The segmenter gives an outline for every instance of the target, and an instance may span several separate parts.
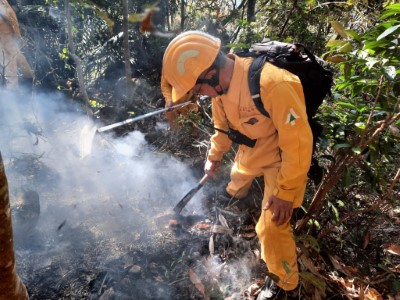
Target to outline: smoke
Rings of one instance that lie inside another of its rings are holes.
[[[81,133],[83,126],[95,126],[77,106],[65,99],[59,94],[41,94],[33,95],[1,91],[0,96],[0,143],[9,183],[11,203],[13,214],[18,214],[17,206],[24,192],[34,190],[40,197],[40,215],[36,226],[31,226],[29,218],[13,216],[16,250],[31,251],[36,241],[40,245],[41,257],[47,257],[37,267],[45,265],[51,256],[46,255],[46,251],[60,253],[87,238],[97,244],[102,244],[102,249],[109,257],[116,248],[116,244],[133,240],[134,234],[149,231],[154,225],[153,220],[156,215],[170,210],[192,188],[197,184],[187,166],[169,156],[152,151],[141,132],[135,131],[122,138],[115,139],[109,134],[94,134],[91,154],[83,158],[80,156]],[[87,233],[87,237],[70,235],[60,243],[60,236],[79,230]]]
[[[163,268],[166,278],[179,278],[179,272],[186,272],[188,261],[195,257],[204,246],[195,243],[190,235],[183,236],[187,241],[165,243],[160,247],[167,220],[160,218],[161,224],[157,222],[159,216],[171,211],[178,201],[198,183],[188,166],[170,156],[154,151],[146,141],[143,133],[135,131],[121,138],[115,138],[109,133],[94,133],[94,127],[103,125],[92,121],[83,113],[81,108],[60,94],[31,94],[0,91],[0,144],[9,184],[13,220],[17,268],[31,295],[37,295],[32,299],[43,299],[43,290],[54,297],[64,296],[68,293],[78,298],[82,296],[79,292],[89,288],[96,292],[87,299],[96,299],[103,293],[110,293],[119,299],[186,299],[187,295],[177,295],[174,287],[150,279],[156,272],[147,270],[148,276],[140,272],[149,261],[157,261],[158,268]],[[250,267],[254,259],[252,254],[250,259],[239,260],[229,265],[207,265],[208,272],[217,272],[221,277],[220,285],[240,288],[237,282],[249,281],[251,276]],[[186,214],[197,216],[202,213],[200,191],[187,206]],[[32,213],[36,206],[29,206],[27,195],[39,196],[40,214]],[[90,142],[91,152],[82,158],[82,142]],[[136,277],[140,274],[137,284],[128,284],[124,278]],[[248,243],[243,242],[247,255],[252,253]],[[161,123],[154,130],[166,130]],[[93,134],[83,134],[85,127]],[[138,298],[132,298],[131,294],[136,294]],[[129,257],[133,250],[136,254]]]

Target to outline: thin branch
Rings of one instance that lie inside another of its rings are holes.
[[[289,21],[294,11],[297,6],[297,1],[299,0],[294,0],[293,5],[290,11],[287,15],[287,17],[285,21],[279,34],[279,36],[281,39],[287,27]]]
[[[379,81],[379,86],[378,91],[376,96],[370,113],[364,130],[361,135],[360,141],[361,145],[364,141],[366,132],[368,126],[371,122],[375,108],[382,92],[383,84],[383,79],[384,79],[383,75],[382,75]]]

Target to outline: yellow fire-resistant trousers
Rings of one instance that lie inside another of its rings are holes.
[[[276,284],[287,291],[296,289],[299,280],[297,263],[296,248],[292,230],[290,225],[290,221],[278,227],[275,222],[271,221],[274,208],[273,205],[268,211],[263,210],[256,226],[256,230],[261,246],[261,257],[266,263],[268,271],[278,276],[281,280]],[[238,198],[242,198],[247,195],[249,189],[254,178],[263,175],[265,184],[264,195],[262,205],[264,207],[273,191],[280,165],[269,168],[250,170],[238,165],[237,161],[232,168],[231,173],[231,180],[228,185],[226,190],[231,195]],[[306,181],[303,186],[296,194],[296,198],[293,203],[294,208],[299,207],[302,203],[306,186]]]

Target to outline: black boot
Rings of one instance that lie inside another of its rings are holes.
[[[256,300],[267,300],[284,299],[284,296],[285,292],[283,289],[276,285],[274,281],[269,277],[267,277],[265,283],[261,289],[260,293],[258,295]]]

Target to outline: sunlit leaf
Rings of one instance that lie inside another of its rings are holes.
[[[389,29],[385,30],[382,34],[378,36],[377,41],[378,41],[390,35],[398,29],[400,28],[400,23],[399,25],[390,27]]]
[[[385,19],[393,15],[398,14],[400,13],[400,4],[394,4],[389,6],[388,6],[384,12],[382,13],[381,18],[381,19]]]
[[[383,300],[383,298],[381,294],[373,288],[369,287],[366,293],[365,294],[364,299],[371,300]]]
[[[379,60],[373,57],[368,57],[367,59],[366,66],[369,68],[367,69],[371,69],[373,66],[379,62]]]
[[[347,38],[347,34],[345,29],[341,23],[337,21],[331,21],[330,23],[331,25],[338,34],[343,38]]]
[[[385,77],[390,80],[395,80],[397,72],[396,73],[396,68],[393,66],[384,66],[383,68]]]
[[[352,151],[357,154],[361,154],[361,149],[358,147],[354,147],[353,146]]]
[[[335,48],[343,46],[347,43],[347,41],[339,40],[329,40],[326,45],[327,47],[331,48]]]
[[[362,130],[364,130],[366,128],[366,124],[363,122],[356,122],[355,125],[356,127]]]
[[[338,48],[338,50],[339,51],[343,53],[347,53],[353,50],[352,45],[351,43],[347,42],[342,46]]]

